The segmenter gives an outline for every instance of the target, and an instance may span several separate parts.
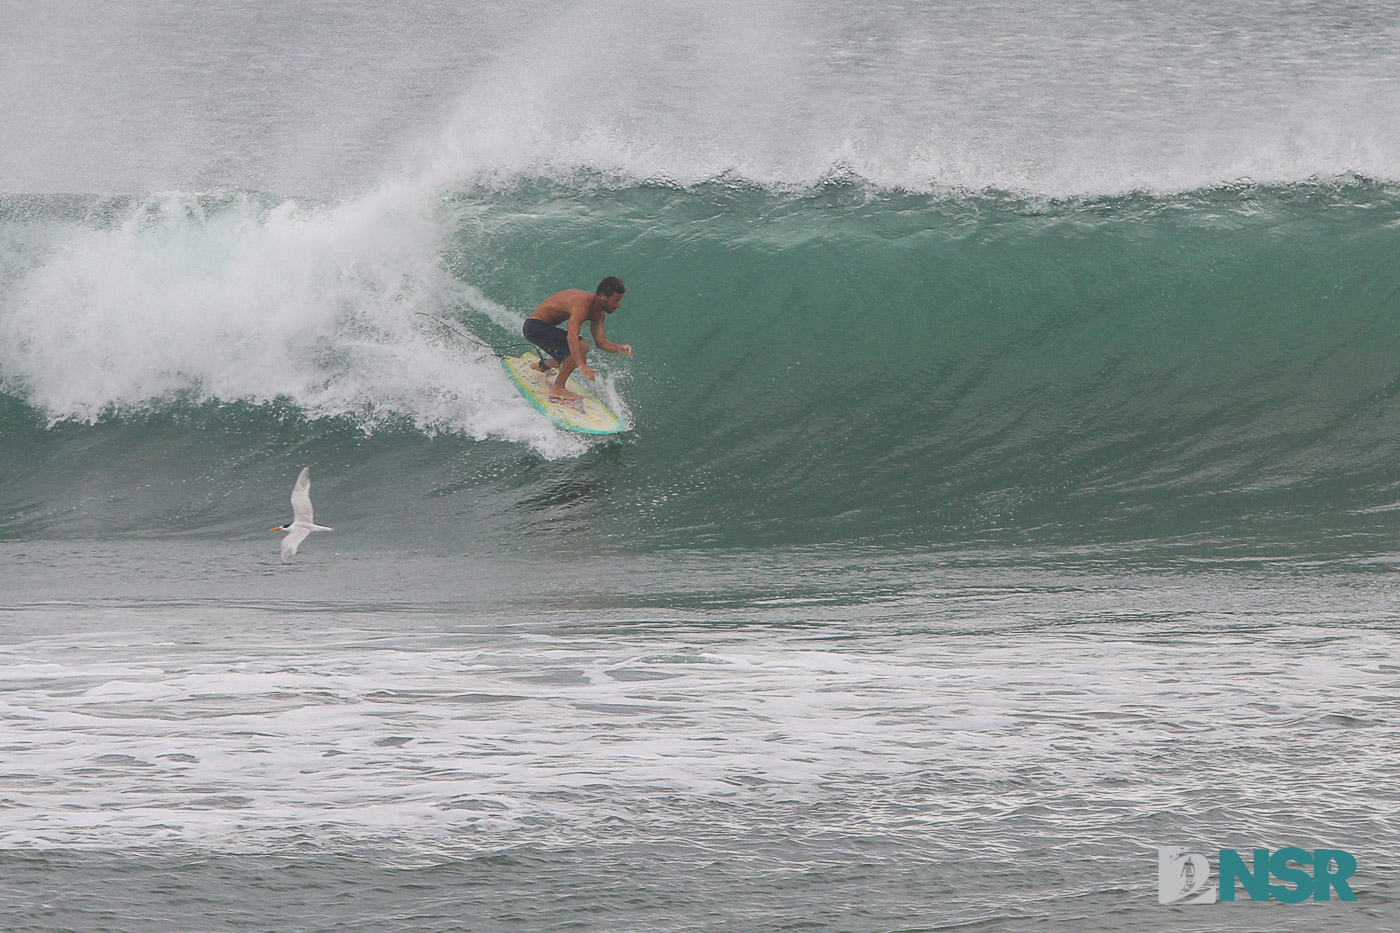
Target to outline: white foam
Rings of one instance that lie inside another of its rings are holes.
[[[1350,631],[1321,654],[1299,654],[1308,632],[1268,642],[1202,634],[1182,642],[1050,634],[974,637],[885,634],[826,643],[824,632],[601,627],[595,632],[559,629],[554,638],[493,634],[373,639],[305,633],[299,643],[144,643],[97,646],[60,637],[30,637],[0,661],[0,719],[7,733],[5,774],[0,775],[0,847],[185,844],[238,848],[344,839],[461,848],[675,831],[687,836],[729,813],[745,825],[806,825],[829,805],[842,817],[822,830],[875,831],[884,826],[938,825],[950,844],[988,832],[987,813],[1005,813],[1004,839],[1014,836],[1014,810],[1027,806],[1038,825],[1076,836],[1088,815],[1112,821],[1155,816],[1159,797],[1200,785],[1204,774],[1231,774],[1230,794],[1270,793],[1315,771],[1362,804],[1394,759],[1380,693],[1392,674],[1375,663],[1393,652],[1394,640],[1384,632]],[[1279,747],[1308,742],[1311,764],[1270,771]],[[1319,719],[1332,712],[1354,717],[1366,728],[1339,730]]]
[[[526,441],[550,456],[577,452],[583,446],[545,424],[510,386],[495,356],[476,345],[444,336],[421,315],[450,316],[461,307],[477,307],[506,326],[519,318],[448,276],[438,261],[442,230],[430,191],[387,184],[370,195],[335,207],[302,206],[291,200],[269,208],[248,197],[218,201],[171,193],[140,204],[115,229],[75,230],[0,298],[0,370],[7,384],[55,420],[95,420],[108,412],[142,408],[177,395],[193,401],[290,402],[312,418],[344,415],[370,428],[384,420],[407,419],[421,428]]]

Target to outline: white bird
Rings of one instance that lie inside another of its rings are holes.
[[[288,532],[281,543],[281,557],[283,562],[289,561],[296,553],[301,542],[314,530],[333,530],[329,527],[313,523],[313,509],[310,497],[310,480],[309,466],[302,469],[295,483],[290,499],[293,509],[293,521],[286,525],[274,527],[271,531],[283,531]]]

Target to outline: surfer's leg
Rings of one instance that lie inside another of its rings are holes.
[[[572,355],[562,361],[559,367],[557,377],[551,390],[551,398],[576,399],[582,397],[567,388],[567,380],[577,367]],[[585,363],[590,346],[588,341],[580,337],[579,341],[580,347],[580,353]]]

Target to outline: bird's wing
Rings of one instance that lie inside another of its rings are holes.
[[[294,516],[293,523],[313,523],[313,509],[310,497],[310,480],[309,466],[302,469],[296,481],[291,496],[291,500]]]
[[[289,560],[296,553],[300,543],[309,535],[311,529],[307,527],[294,527],[289,529],[281,543],[281,557],[284,562]]]

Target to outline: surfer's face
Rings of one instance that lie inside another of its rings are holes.
[[[619,306],[623,296],[620,293],[608,296],[601,296],[603,310],[608,314],[613,313]]]

